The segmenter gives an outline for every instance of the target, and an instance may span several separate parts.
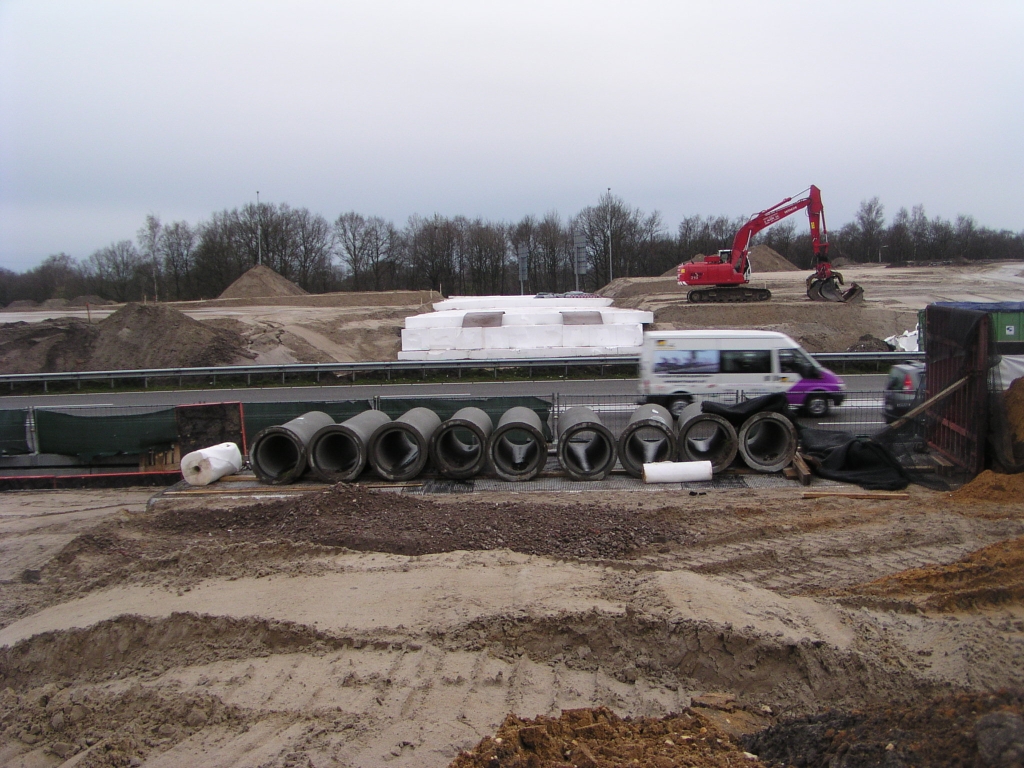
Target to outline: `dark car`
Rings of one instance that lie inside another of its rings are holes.
[[[890,424],[906,414],[925,400],[926,378],[926,369],[923,363],[909,361],[894,366],[890,369],[884,395],[884,418],[886,423]]]

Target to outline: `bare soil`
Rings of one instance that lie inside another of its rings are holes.
[[[662,492],[505,493],[433,495],[347,485],[256,503],[236,500],[222,482],[211,496],[179,497],[122,491],[9,493],[0,502],[0,545],[11,567],[0,581],[0,738],[0,764],[93,766],[210,764],[268,766],[711,765],[767,764],[872,766],[882,750],[893,765],[932,765],[929,743],[947,744],[949,756],[980,755],[1015,723],[984,719],[1019,716],[1019,695],[1001,689],[1024,686],[1024,607],[1019,586],[1024,511],[1016,501],[967,501],[914,487],[908,500],[801,499],[797,489],[711,491],[699,497]]]
[[[32,323],[12,323],[0,325],[0,372],[19,373],[190,367],[231,364],[247,357],[244,340],[240,335],[201,323],[166,305],[129,304],[95,324],[75,319],[58,319]]]
[[[268,297],[307,295],[308,292],[266,266],[262,265],[257,265],[246,272],[236,280],[221,293],[219,298],[224,299],[240,298],[244,299]]]

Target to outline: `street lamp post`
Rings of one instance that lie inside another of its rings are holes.
[[[878,256],[878,262],[881,263],[882,259],[882,250],[888,248],[888,245],[882,245],[879,247]]]
[[[607,217],[608,239],[609,276],[609,284],[613,279],[612,256],[612,238],[611,215],[611,206],[612,200],[610,190],[610,188],[607,188]]]

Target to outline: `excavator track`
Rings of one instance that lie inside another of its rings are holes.
[[[744,286],[728,287],[712,287],[692,290],[687,293],[687,300],[691,303],[752,303],[768,301],[771,297],[771,292],[767,289],[752,288]]]

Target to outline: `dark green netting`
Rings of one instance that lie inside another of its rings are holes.
[[[177,439],[177,430],[173,407],[154,411],[122,413],[110,412],[88,416],[37,409],[35,415],[40,452],[76,456],[87,460],[123,454],[138,454],[151,449],[168,450]]]
[[[511,408],[520,406],[529,408],[537,413],[544,428],[545,439],[550,441],[552,436],[548,421],[551,408],[551,403],[541,398],[532,396],[518,397],[489,397],[433,398],[429,397],[419,398],[381,398],[380,409],[393,419],[416,407],[426,407],[435,412],[442,421],[448,420],[459,409],[470,406],[478,407],[487,413],[495,426],[502,415]]]
[[[27,441],[26,432],[27,408],[18,410],[6,410],[0,411],[0,455],[8,455],[25,454],[31,452]]]
[[[321,411],[328,414],[337,422],[343,421],[371,408],[371,403],[365,399],[355,401],[262,403],[247,403],[243,404],[244,421],[247,440],[249,444],[259,432],[268,427],[280,425],[310,411]]]

